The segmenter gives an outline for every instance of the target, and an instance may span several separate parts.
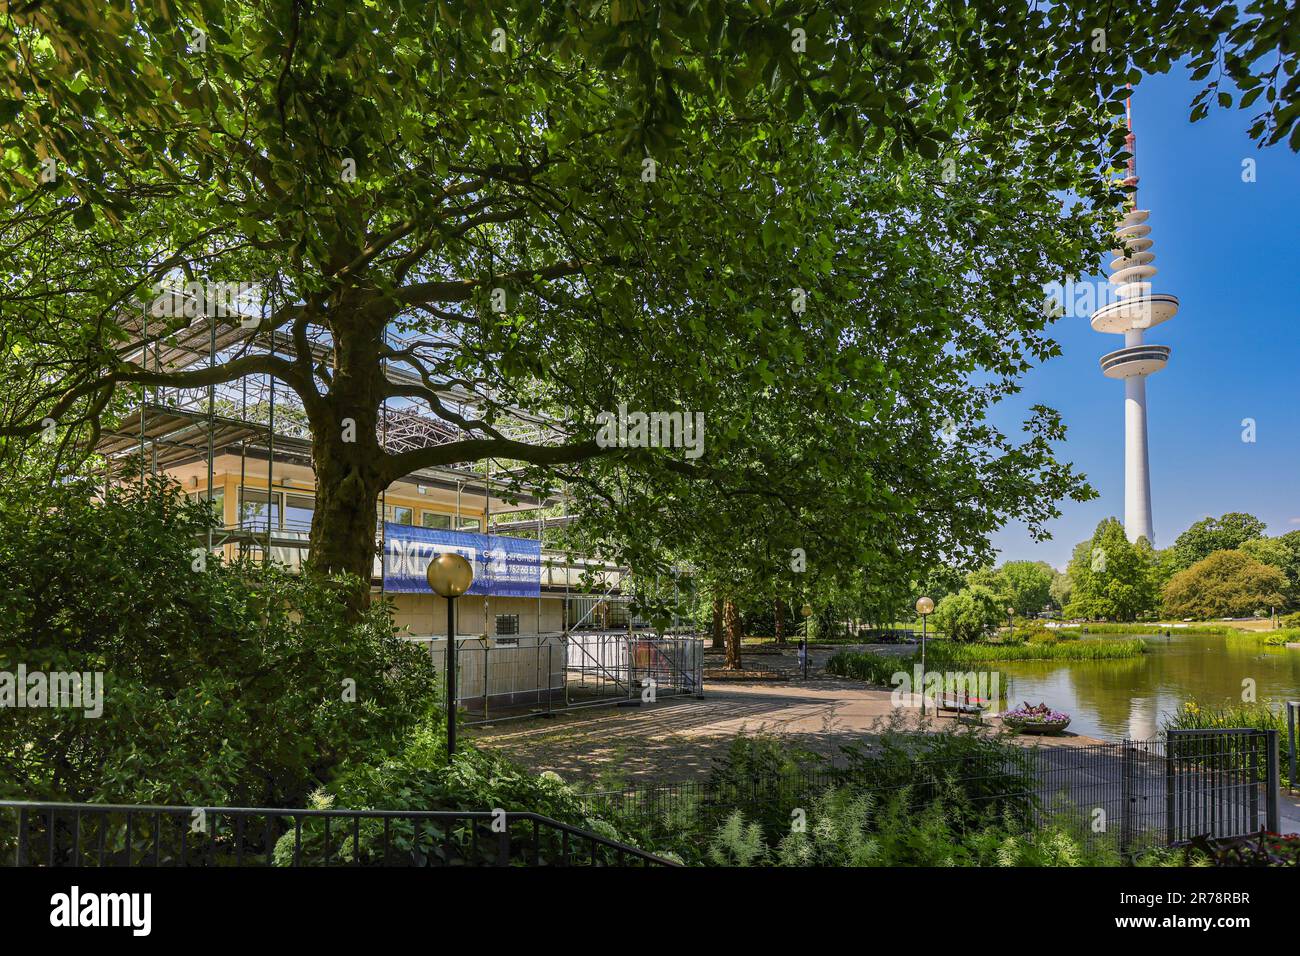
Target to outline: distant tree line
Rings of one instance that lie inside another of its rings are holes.
[[[1064,573],[1041,561],[1011,561],[962,574],[953,572],[935,577],[952,585],[928,590],[937,603],[932,622],[936,629],[957,640],[974,640],[1012,619],[1058,612],[1067,618],[1129,622],[1158,617],[1202,619],[1300,611],[1300,529],[1268,537],[1265,523],[1253,515],[1234,511],[1217,518],[1204,518],[1186,529],[1168,549],[1156,550],[1145,538],[1130,542],[1119,519],[1108,518],[1099,523],[1093,535],[1078,544]]]

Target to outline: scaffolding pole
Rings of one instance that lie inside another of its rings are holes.
[[[215,446],[214,442],[215,422],[215,383],[208,383],[208,425],[206,497],[208,509],[211,513],[214,488],[214,458]],[[209,336],[209,369],[215,369],[216,333],[216,321],[215,310],[211,310]],[[207,548],[209,555],[213,548],[213,526],[210,519],[208,523]]]
[[[268,433],[268,462],[267,473],[268,477],[267,500],[267,540],[263,566],[268,566],[271,562],[271,551],[273,512],[273,499],[272,495],[274,466],[275,428],[275,400],[276,390],[274,373],[268,373],[270,392],[269,396]],[[269,335],[270,345],[270,356],[274,359],[276,352],[276,328],[272,322]],[[275,298],[272,292],[270,299],[272,317],[275,313]]]

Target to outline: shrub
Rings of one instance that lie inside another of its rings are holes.
[[[762,829],[757,823],[746,823],[743,811],[735,810],[717,830],[710,840],[708,855],[710,862],[717,866],[752,866],[767,856],[767,852]]]
[[[1194,698],[1183,702],[1176,711],[1165,718],[1163,730],[1238,728],[1273,729],[1285,732],[1285,710],[1283,706],[1267,701],[1244,702],[1230,699],[1221,703],[1211,703]]]
[[[1273,646],[1282,646],[1286,644],[1300,642],[1300,627],[1295,626],[1271,632],[1264,632],[1263,641],[1266,645]]]
[[[589,811],[576,792],[554,774],[536,774],[495,754],[464,747],[449,764],[446,759],[445,730],[439,721],[424,721],[400,751],[380,761],[359,763],[343,769],[333,782],[313,795],[313,806],[364,810],[481,811],[486,810],[531,811],[621,842],[630,839],[615,822]],[[399,818],[389,821],[389,853],[418,862],[445,852],[449,843],[455,853],[470,853],[477,837],[482,857],[490,860],[496,852],[496,837],[487,821],[461,824],[450,837],[434,824],[415,825]],[[336,863],[382,864],[384,825],[375,819],[363,822],[355,839],[351,830],[336,824],[327,860]],[[325,861],[325,824],[307,817],[299,839],[292,832],[283,835],[276,847],[277,865],[291,864],[297,838],[304,860]]]
[[[0,670],[103,672],[103,716],[88,719],[80,710],[45,708],[6,711],[0,722],[0,796],[75,801],[297,806],[346,764],[392,751],[434,704],[436,681],[426,654],[395,636],[387,610],[379,605],[353,620],[343,605],[367,584],[240,565],[228,566],[201,551],[212,516],[204,503],[188,501],[163,479],[148,479],[112,489],[97,503],[93,486],[79,481],[42,488],[5,488],[0,499],[0,617],[6,628]]]
[[[1024,748],[1000,738],[984,736],[976,727],[959,726],[923,735],[901,733],[887,728],[876,745],[860,744],[842,747],[842,763],[834,772],[838,781],[846,785],[857,785],[883,795],[905,794],[909,808],[916,810],[941,802],[961,825],[971,827],[1006,818],[1029,822],[1040,809],[1033,787],[1026,784],[1034,775],[1033,755]]]
[[[1055,629],[1049,628],[1040,621],[1020,621],[1014,628],[1010,634],[1007,643],[1025,643],[1046,644],[1055,643],[1058,639],[1058,635]]]
[[[1282,867],[1300,867],[1300,834],[1281,835],[1269,832],[1261,832],[1250,836],[1216,840],[1203,835],[1190,842],[1189,852],[1201,854],[1211,865],[1219,867],[1257,866]]]

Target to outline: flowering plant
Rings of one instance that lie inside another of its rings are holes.
[[[1027,703],[1001,714],[1004,724],[1014,729],[1028,732],[1049,733],[1060,733],[1070,724],[1070,715],[1053,710],[1043,703],[1032,705]]]

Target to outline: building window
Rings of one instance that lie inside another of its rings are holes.
[[[479,532],[481,525],[481,521],[477,518],[461,518],[459,525],[459,530],[472,531]]]
[[[225,526],[224,507],[224,500],[225,494],[223,488],[214,488],[212,494],[211,505],[213,514],[219,526]],[[208,494],[206,488],[190,496],[199,502],[208,498]]]
[[[519,615],[515,614],[496,615],[495,634],[499,636],[508,635],[519,635]]]
[[[306,532],[310,530],[314,512],[314,498],[307,496],[287,494],[284,499],[284,527],[289,530]]]
[[[403,525],[413,525],[413,511],[411,507],[393,506],[391,510],[391,521],[396,524]]]
[[[246,530],[268,530],[268,520],[272,529],[278,529],[280,525],[281,503],[282,494],[276,493],[268,494],[264,491],[248,489],[242,489],[241,497],[240,526]]]
[[[435,529],[450,529],[451,525],[451,519],[449,515],[430,511],[423,511],[421,518],[423,527]]]

